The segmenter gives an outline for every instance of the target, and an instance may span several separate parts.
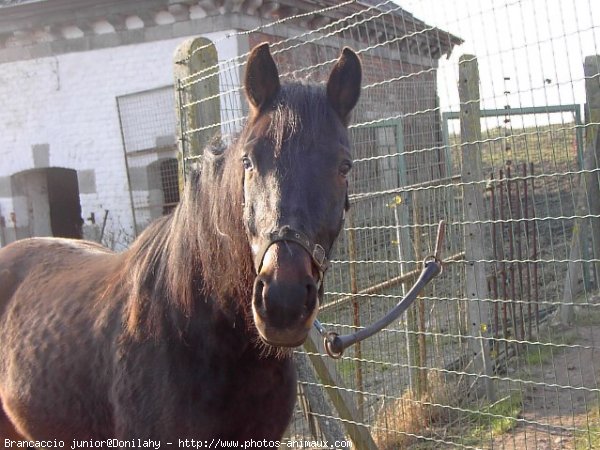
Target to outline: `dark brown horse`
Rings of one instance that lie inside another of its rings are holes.
[[[280,439],[289,421],[295,400],[295,374],[289,349],[303,343],[317,313],[322,279],[331,248],[341,228],[347,201],[347,174],[352,165],[346,126],[360,93],[361,66],[356,54],[345,48],[334,67],[325,87],[281,83],[267,44],[254,48],[246,64],[245,91],[250,108],[247,124],[237,142],[225,151],[206,149],[201,173],[191,179],[175,212],[150,225],[128,250],[117,255],[93,243],[49,238],[27,239],[0,249],[0,437],[59,439],[151,438],[173,443],[180,439]]]

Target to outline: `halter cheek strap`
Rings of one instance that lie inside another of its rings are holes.
[[[310,239],[302,232],[293,229],[287,225],[267,234],[268,240],[257,253],[255,259],[255,265],[257,273],[260,273],[266,253],[272,244],[279,242],[286,241],[296,243],[306,250],[319,272],[319,283],[321,284],[325,273],[329,265],[325,249],[319,244],[312,243]]]

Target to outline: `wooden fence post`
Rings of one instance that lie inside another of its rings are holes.
[[[594,153],[589,159],[589,165],[583,168],[592,172],[584,174],[587,190],[587,200],[589,204],[590,225],[592,249],[592,258],[596,260],[600,259],[600,174],[598,170],[600,166],[600,148],[596,145],[600,127],[600,104],[600,55],[594,55],[585,57],[584,64],[584,70],[586,94],[585,122],[586,126],[586,147]],[[600,282],[600,263],[596,262],[592,264],[594,269],[595,288],[598,289]]]
[[[427,384],[427,371],[425,368],[427,365],[427,346],[425,337],[425,305],[422,297],[431,289],[428,286],[418,297],[413,308],[414,314],[414,323],[416,323],[415,341],[415,349],[414,353],[415,365],[418,366],[415,387],[415,392],[418,399],[422,399],[424,395],[428,393]],[[416,261],[422,261],[424,250],[422,235],[423,235],[423,227],[422,227],[425,205],[432,204],[430,191],[413,191],[413,213],[414,235],[414,252]]]
[[[480,109],[478,64],[475,55],[462,55],[459,60],[459,83],[462,166],[464,229],[466,270],[465,277],[465,297],[468,302],[469,340],[470,355],[473,359],[475,373],[486,375],[483,380],[487,397],[490,402],[495,400],[494,386],[490,377],[492,373],[489,344],[491,333],[489,303],[481,300],[489,298],[486,273],[484,262],[488,260],[485,249],[490,246],[481,222],[485,219],[484,194],[485,186],[482,170]]]
[[[330,358],[321,356],[318,343],[323,340],[313,327],[310,332],[308,337],[304,344],[305,349],[320,380],[323,384],[329,396],[332,403],[336,409],[349,437],[352,441],[355,448],[367,450],[377,450],[377,447],[367,427],[359,422],[359,415],[352,400],[344,388],[342,380],[338,376],[334,363]]]
[[[587,223],[586,219],[576,219],[573,227],[568,264],[564,283],[563,296],[559,311],[560,324],[567,325],[572,323],[575,317],[573,304],[578,302],[578,297],[582,290],[582,284],[584,265],[580,262],[583,257],[582,245],[586,245],[588,241],[588,233],[591,233],[593,245],[598,230],[593,230],[594,226],[600,227],[597,223],[598,217],[590,218],[591,224]],[[575,216],[598,215],[598,211],[592,210],[592,195],[600,195],[594,191],[593,183],[597,183],[594,189],[598,189],[598,173],[594,172],[581,173],[579,184],[579,190],[575,207]],[[598,157],[600,153],[600,134],[596,132],[592,141],[588,141],[584,153],[583,169],[587,171],[598,170]],[[597,259],[596,249],[593,249],[593,257]]]
[[[305,353],[299,352],[295,354],[295,362],[299,381],[309,404],[305,405],[307,420],[312,431],[311,423],[316,423],[320,432],[328,441],[332,442],[345,440],[346,437],[342,425],[337,421],[329,418],[333,416],[333,411],[326,399],[322,389],[319,385],[308,357]],[[318,433],[313,433],[313,438],[318,439]],[[312,412],[314,417],[309,417]]]
[[[210,40],[200,37],[185,40],[177,49],[174,56],[175,97],[177,112],[177,122],[179,137],[178,144],[180,163],[180,168],[186,169],[185,164],[186,158],[200,156],[207,145],[220,131],[220,110],[218,57],[216,48]],[[183,185],[181,176],[186,174],[180,169],[180,189]],[[191,102],[198,102],[191,106]],[[191,133],[190,130],[198,130]]]
[[[592,253],[591,257],[596,260],[600,259],[600,185],[599,181],[600,155],[600,136],[598,123],[600,123],[600,55],[594,55],[585,57],[584,64],[584,69],[586,93],[585,118],[585,143],[582,168],[585,172],[580,175],[579,186],[575,208],[575,216],[582,216],[589,215],[589,219],[578,219],[574,222],[568,263],[564,285],[562,303],[559,310],[559,317],[561,325],[568,325],[572,323],[575,317],[573,305],[577,301],[582,289],[581,281],[584,276],[587,264],[578,262],[587,255],[586,248],[591,238]],[[600,283],[600,263],[592,263],[596,289]]]

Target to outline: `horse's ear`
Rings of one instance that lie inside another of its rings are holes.
[[[251,52],[248,58],[246,67],[245,80],[244,80],[246,96],[253,112],[259,112],[275,98],[280,88],[280,84],[278,71],[270,52],[268,43],[264,43],[255,47]]]
[[[349,124],[350,113],[358,101],[360,94],[362,72],[360,60],[354,51],[346,46],[331,72],[327,84],[327,95],[331,104],[345,126]]]

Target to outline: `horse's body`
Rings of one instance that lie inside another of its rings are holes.
[[[145,436],[165,439],[226,437],[243,440],[258,436],[275,440],[284,431],[294,400],[294,372],[289,358],[262,358],[255,346],[249,345],[244,326],[232,328],[232,321],[210,302],[199,302],[196,321],[187,331],[185,343],[175,338],[172,329],[165,329],[157,338],[140,342],[123,333],[120,319],[125,313],[126,293],[91,304],[94,299],[102,298],[107,285],[123,265],[124,254],[113,254],[95,245],[59,239],[30,239],[9,247],[0,254],[0,267],[19,267],[9,272],[13,277],[1,297],[2,313],[0,320],[0,373],[3,406],[21,434],[38,439],[74,439]],[[14,301],[7,302],[4,293],[14,291]]]
[[[173,214],[153,223],[126,252],[115,254],[94,243],[64,239],[38,238],[19,241],[0,250],[0,438],[45,439],[160,439],[168,443],[183,439],[277,440],[282,436],[292,414],[295,397],[295,373],[288,348],[303,342],[318,308],[317,293],[323,270],[311,249],[321,248],[328,254],[341,226],[346,190],[347,117],[358,97],[361,69],[355,55],[346,49],[335,68],[325,90],[302,86],[280,87],[276,70],[266,45],[253,50],[247,66],[246,91],[251,109],[248,123],[238,143],[223,153],[207,151],[200,179],[188,184],[181,202]],[[293,228],[302,241],[282,232],[280,239],[267,240],[269,231]]]

